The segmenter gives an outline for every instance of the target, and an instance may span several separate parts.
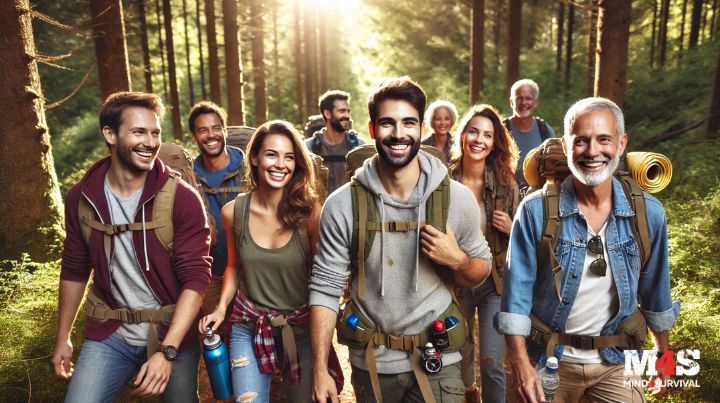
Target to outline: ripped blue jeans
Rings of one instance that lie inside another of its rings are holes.
[[[259,367],[254,348],[255,344],[253,331],[237,324],[233,324],[229,342],[232,380],[233,389],[236,402],[269,402],[272,374],[261,373]],[[301,370],[301,383],[295,387],[283,383],[287,402],[311,402],[312,382],[311,351],[309,333],[295,331],[295,338]],[[276,357],[282,362],[284,358],[283,344],[280,336],[274,337]]]

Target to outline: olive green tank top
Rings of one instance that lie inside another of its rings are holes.
[[[269,249],[257,245],[253,239],[248,227],[249,205],[249,194],[242,194],[236,199],[236,206],[234,220],[235,233],[243,238],[239,241],[236,237],[236,248],[239,260],[242,264],[243,276],[240,283],[241,291],[262,310],[268,309],[288,313],[307,303],[309,294],[308,283],[310,274],[307,255],[303,245],[300,230],[295,229],[290,240],[284,245],[275,249]],[[241,197],[247,198],[241,201]],[[242,231],[238,234],[240,227]]]

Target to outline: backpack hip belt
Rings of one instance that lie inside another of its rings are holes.
[[[421,366],[417,349],[421,348],[431,340],[427,332],[414,335],[393,335],[371,330],[368,322],[359,311],[353,309],[352,301],[349,301],[338,317],[337,329],[338,335],[338,342],[354,349],[364,349],[366,363],[371,380],[374,396],[378,403],[382,403],[382,397],[380,388],[374,349],[381,346],[394,350],[405,351],[410,355],[411,366],[425,402],[435,402],[426,373]],[[458,351],[466,341],[467,333],[466,323],[459,306],[454,300],[438,319],[443,321],[452,315],[458,319],[458,324],[447,330],[448,336],[448,346],[443,352],[453,352]],[[358,319],[358,325],[355,329],[351,329],[346,322],[350,315],[356,315]]]
[[[163,306],[159,309],[144,309],[140,310],[118,309],[112,309],[90,289],[86,301],[84,308],[87,317],[103,323],[108,320],[117,320],[127,324],[131,324],[150,323],[147,339],[147,351],[151,354],[157,351],[158,341],[158,337],[155,328],[152,324],[157,323],[162,323],[168,325],[172,320],[176,305],[175,304]]]
[[[646,321],[640,310],[636,309],[634,313],[630,317],[620,324],[615,334],[606,336],[592,336],[552,332],[552,329],[533,314],[530,315],[531,323],[531,331],[528,337],[528,341],[535,345],[546,345],[546,357],[554,356],[554,346],[558,344],[586,350],[592,350],[604,347],[616,347],[626,349],[638,349],[642,347],[647,337],[647,332]]]

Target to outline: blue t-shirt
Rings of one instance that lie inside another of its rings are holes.
[[[533,119],[533,124],[530,130],[526,132],[521,131],[510,121],[510,126],[511,134],[515,141],[520,151],[520,156],[516,172],[516,177],[519,187],[522,188],[527,185],[523,172],[523,165],[526,155],[533,149],[539,146],[543,140],[536,119]],[[545,122],[550,137],[555,137],[555,131]]]
[[[211,248],[210,254],[213,258],[212,267],[212,276],[223,276],[227,262],[227,240],[221,219],[221,210],[224,204],[235,199],[238,193],[214,194],[205,194],[201,195],[206,200],[208,209],[215,221],[217,232],[217,241]],[[227,146],[230,157],[230,162],[225,168],[215,171],[207,171],[202,164],[202,156],[198,156],[194,163],[194,170],[199,180],[206,186],[210,188],[227,187],[237,186],[242,180],[242,173],[224,181],[226,174],[233,172],[242,167],[244,156],[241,150],[235,147]]]

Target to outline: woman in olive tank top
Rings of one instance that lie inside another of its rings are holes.
[[[314,184],[312,163],[299,134],[288,122],[276,120],[265,123],[250,137],[246,153],[246,181],[249,191],[223,207],[221,217],[227,237],[228,261],[225,271],[220,301],[214,312],[202,318],[199,324],[200,332],[209,326],[216,330],[225,319],[230,304],[232,313],[228,320],[232,325],[229,344],[234,395],[237,401],[269,402],[271,378],[273,369],[282,369],[287,401],[310,402],[312,383],[311,356],[308,326],[308,279],[317,241],[320,207]]]
[[[482,401],[505,402],[505,374],[503,366],[505,351],[505,340],[493,327],[493,316],[499,311],[502,288],[502,270],[505,260],[512,220],[519,202],[519,191],[515,176],[515,169],[519,153],[518,148],[496,109],[489,105],[475,105],[465,114],[458,127],[458,143],[451,161],[452,177],[470,188],[480,205],[482,230],[492,251],[493,257],[491,276],[482,284],[474,288],[459,288],[457,295],[469,328],[473,329],[476,307],[478,318]],[[480,402],[480,393],[475,383],[475,343],[468,343],[463,351],[461,366],[467,402]]]

